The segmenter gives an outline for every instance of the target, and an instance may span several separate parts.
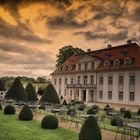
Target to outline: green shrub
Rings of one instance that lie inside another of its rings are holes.
[[[83,111],[85,107],[85,105],[83,104],[79,104],[78,109],[79,110]]]
[[[25,105],[22,109],[20,113],[19,114],[18,118],[21,120],[32,120],[33,116],[32,112],[28,105]]]
[[[117,126],[117,120],[120,120],[120,118],[115,118],[117,117],[111,119],[111,125],[113,126]]]
[[[0,103],[0,110],[2,110],[2,105]]]
[[[55,116],[51,115],[47,115],[49,116],[45,116],[42,121],[41,123],[41,127],[45,129],[45,128],[48,129],[54,129],[58,128],[58,120]]]
[[[99,127],[95,118],[91,116],[89,117],[88,118],[84,123],[80,131],[79,136],[79,140],[102,140],[101,131]]]
[[[131,113],[128,109],[124,114],[124,118],[131,119],[132,118]]]
[[[12,85],[9,89],[5,96],[5,99],[12,99],[18,101],[22,101],[27,102],[28,100],[27,94],[26,91],[25,92],[23,85],[22,87],[22,83],[21,83],[19,78],[16,78]]]
[[[104,111],[110,110],[110,106],[108,105],[107,104],[104,108]]]
[[[52,84],[49,84],[45,89],[43,94],[40,100],[40,102],[44,102],[53,103],[60,104],[60,101],[57,93],[55,89]]]
[[[140,109],[139,107],[137,114],[140,115]]]
[[[30,82],[25,89],[27,94],[28,100],[29,101],[37,101],[38,99],[37,100],[37,95],[34,89],[32,84]]]
[[[97,105],[93,105],[92,108],[94,111],[95,112],[97,113],[99,111],[99,107]]]
[[[12,105],[9,105],[5,106],[4,110],[4,114],[15,114],[16,110],[15,109]]]
[[[87,112],[87,114],[94,114],[92,115],[96,114],[94,110],[93,109],[89,109]]]
[[[65,99],[62,104],[63,105],[67,106],[67,101]]]

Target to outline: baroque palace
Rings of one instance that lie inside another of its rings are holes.
[[[140,105],[140,47],[135,43],[130,40],[128,40],[126,44],[115,46],[108,45],[107,48],[102,49],[93,51],[89,50],[87,52],[80,55],[74,55],[67,60],[52,73],[52,82],[59,96],[63,96],[64,99],[69,100],[75,100],[87,102],[91,103],[94,102],[111,103],[135,105]]]

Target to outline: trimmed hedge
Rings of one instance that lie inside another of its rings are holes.
[[[28,100],[27,94],[22,85],[22,83],[21,83],[19,78],[16,78],[12,85],[9,89],[5,96],[5,99],[12,99],[18,101],[16,102],[21,101],[27,102]]]
[[[93,114],[93,115],[97,113],[92,109],[89,109],[87,112],[87,114]]]
[[[112,118],[111,121],[111,125],[113,126],[117,126],[117,120],[122,120],[119,118]]]
[[[99,127],[95,118],[91,116],[89,117],[88,117],[86,121],[84,123],[80,131],[79,136],[79,140],[102,140],[101,131]]]
[[[41,123],[41,127],[45,129],[54,129],[58,128],[58,120],[55,116],[51,115],[47,115],[49,116],[45,116],[43,119]]]
[[[0,110],[2,110],[2,105],[0,103]]]
[[[79,104],[78,109],[78,110],[83,111],[85,107],[85,104]]]
[[[140,109],[139,107],[137,114],[140,115]]]
[[[55,89],[52,84],[49,84],[45,89],[43,94],[40,100],[40,102],[54,103],[59,104],[60,104],[60,101],[57,93]]]
[[[131,113],[128,109],[124,114],[124,118],[131,119],[132,118]]]
[[[28,105],[25,105],[22,109],[18,117],[20,120],[32,120],[33,119],[33,115],[31,110]]]
[[[8,106],[5,106],[4,110],[4,114],[15,114],[16,110],[15,110],[14,106],[10,105],[6,105]]]

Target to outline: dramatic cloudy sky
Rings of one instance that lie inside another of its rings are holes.
[[[56,55],[61,47],[72,44],[75,47],[83,48],[86,51],[89,47],[93,50],[106,47],[108,43],[109,44],[115,45],[126,42],[126,40],[131,39],[137,41],[140,45],[140,0],[0,0],[0,76],[11,75],[17,75],[38,76],[47,75],[52,72],[55,67]]]

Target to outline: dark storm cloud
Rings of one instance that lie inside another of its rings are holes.
[[[84,21],[81,23],[76,22],[73,18],[66,17],[66,18],[61,16],[60,17],[56,17],[50,18],[50,20],[48,22],[48,26],[51,28],[57,28],[55,29],[59,28],[57,29],[62,28],[66,29],[69,28],[80,28],[88,26],[87,25],[87,21]]]
[[[108,33],[106,32],[102,33],[98,33],[89,31],[85,32],[76,32],[75,35],[83,35],[86,39],[87,40],[93,40],[100,39],[114,41],[112,42],[123,40],[128,38],[128,31],[127,30],[123,30],[119,32],[115,34],[116,33]]]
[[[2,37],[16,40],[20,40],[32,42],[45,43],[51,43],[51,41],[46,39],[43,39],[39,37],[38,36],[33,34],[31,30],[25,26],[22,26],[22,24],[17,26],[13,26],[3,20],[0,20],[0,37]]]

